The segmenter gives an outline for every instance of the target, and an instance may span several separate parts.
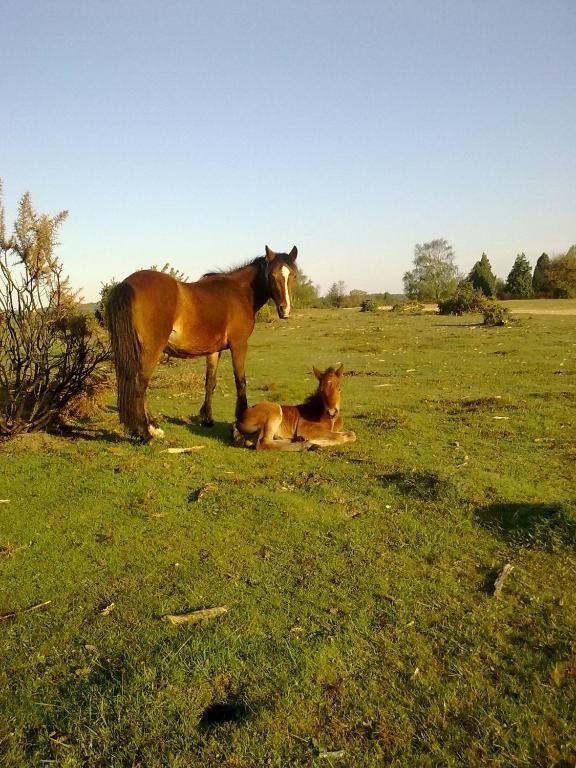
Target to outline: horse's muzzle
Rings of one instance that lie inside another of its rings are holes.
[[[278,314],[280,319],[288,319],[290,314],[289,310],[286,310],[284,307],[280,306],[276,309],[278,310]]]

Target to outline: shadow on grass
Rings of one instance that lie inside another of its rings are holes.
[[[435,472],[429,471],[396,471],[398,472],[389,473],[380,477],[381,482],[386,486],[394,485],[400,493],[423,500],[436,501],[441,499],[454,498],[457,494],[456,490],[452,483]]]
[[[190,419],[184,419],[180,417],[163,416],[162,421],[173,425],[185,427],[190,433],[199,437],[210,438],[217,442],[228,445],[232,445],[231,422],[214,422],[213,426],[208,426],[201,424],[197,417]]]
[[[248,716],[248,709],[242,702],[231,700],[229,701],[210,704],[203,712],[199,721],[199,728],[206,731],[209,731],[218,726],[229,723],[238,724],[246,720]]]
[[[477,509],[476,516],[480,524],[510,542],[530,547],[547,549],[559,546],[576,546],[576,515],[562,503],[521,503],[499,502]]]
[[[61,425],[56,428],[48,430],[49,434],[74,440],[79,439],[88,441],[92,441],[116,443],[125,441],[127,437],[114,430],[102,429],[95,429],[87,427],[83,427],[78,425]]]

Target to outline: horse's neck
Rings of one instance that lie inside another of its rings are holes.
[[[271,296],[268,281],[268,272],[266,263],[263,257],[260,258],[249,264],[227,273],[206,274],[202,279],[219,280],[225,281],[229,284],[232,283],[239,292],[246,295],[247,298],[253,306],[255,313],[266,303]]]
[[[246,272],[246,282],[249,287],[248,289],[250,292],[255,313],[271,298],[268,280],[268,272],[266,263],[257,260],[245,268]]]

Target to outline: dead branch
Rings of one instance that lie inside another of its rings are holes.
[[[494,596],[499,597],[502,591],[505,581],[514,569],[514,566],[509,563],[506,563],[500,572],[494,583]]]
[[[228,608],[223,606],[212,608],[194,611],[190,613],[173,615],[164,615],[161,619],[167,622],[176,625],[187,623],[197,623],[201,621],[218,617],[228,612]]]

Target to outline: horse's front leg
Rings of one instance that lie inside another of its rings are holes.
[[[232,360],[236,386],[237,396],[235,416],[239,420],[248,406],[246,391],[245,364],[247,349],[247,344],[245,341],[243,344],[235,345],[231,347]]]
[[[200,419],[202,424],[211,427],[214,423],[212,413],[212,397],[216,386],[217,376],[217,370],[221,352],[216,352],[206,356],[205,396],[204,402],[200,411]]]

